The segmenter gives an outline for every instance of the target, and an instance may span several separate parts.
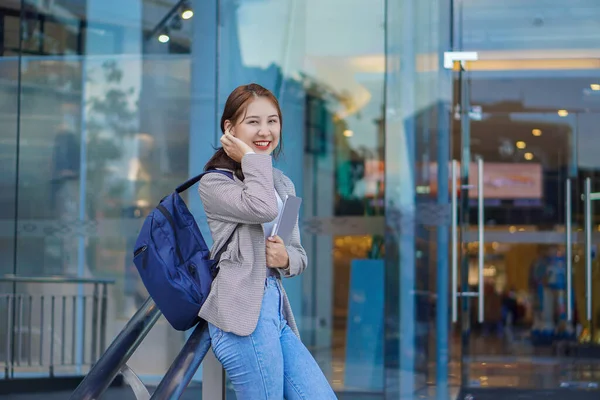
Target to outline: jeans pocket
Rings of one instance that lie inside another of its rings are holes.
[[[219,342],[222,337],[223,337],[224,333],[221,329],[217,327],[210,323],[208,323],[209,330],[209,334],[211,338],[211,344],[213,348],[214,349],[215,349]]]

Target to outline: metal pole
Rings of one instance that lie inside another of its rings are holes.
[[[12,304],[12,298],[13,298],[11,294],[7,294],[6,297],[7,310],[6,319],[6,325],[8,329],[6,337],[6,347],[5,352],[6,356],[5,373],[5,379],[10,379],[10,368],[12,368],[12,364],[13,360],[12,359],[11,346],[12,328],[11,324],[12,322],[10,309]]]
[[[452,294],[452,322],[455,323],[458,321],[458,253],[458,213],[457,184],[456,185],[457,177],[458,164],[456,160],[453,160],[451,167],[451,220],[451,238],[452,236],[451,245],[452,284],[451,292]]]
[[[180,352],[163,378],[150,399],[166,400],[179,399],[190,382],[203,360],[211,345],[211,341],[208,330],[208,325],[205,323],[198,325]],[[210,385],[212,382],[203,381],[203,385]]]
[[[49,371],[50,377],[53,378],[55,373],[54,368],[54,347],[55,325],[55,297],[53,294],[51,297],[51,318],[50,341],[50,350]]]
[[[17,350],[16,365],[19,366],[21,365],[22,355],[22,351],[23,343],[22,345],[23,319],[23,309],[24,295],[18,295],[18,315],[17,334],[16,333],[17,341]]]
[[[479,294],[478,321],[483,324],[484,321],[484,298],[485,294],[484,285],[484,267],[485,259],[484,226],[485,221],[484,218],[484,172],[483,159],[479,158],[478,161],[478,239],[479,248],[478,253],[478,261],[479,267],[478,271],[479,277]]]
[[[92,332],[91,355],[91,364],[93,365],[97,359],[98,337],[98,325],[99,321],[98,314],[99,292],[99,283],[94,284],[92,304],[92,315],[91,328]]]
[[[591,186],[591,178],[586,178],[585,183],[585,240],[586,256],[585,260],[586,280],[586,315],[585,319],[590,322],[591,327],[592,315],[592,272],[591,274],[592,268],[592,213]]]
[[[85,364],[86,360],[86,349],[85,345],[86,341],[87,313],[87,298],[84,293],[81,299],[81,303],[82,305],[81,310],[78,310],[78,315],[80,314],[79,311],[81,311],[82,319],[78,319],[79,322],[82,322],[80,326],[82,328],[79,336],[81,337],[80,348],[79,347],[80,352],[79,357],[80,355],[80,362],[78,362],[77,368],[79,369]]]
[[[45,313],[44,304],[44,295],[42,295],[41,298],[41,303],[40,310],[41,308],[40,317],[40,333],[39,354],[39,365],[43,367],[43,359],[44,329],[45,331],[44,322],[44,317]]]
[[[107,318],[107,296],[108,298],[107,289],[107,284],[105,283],[103,284],[102,293],[101,307],[100,318],[100,353],[104,352],[106,348],[106,340]]]
[[[62,325],[61,334],[61,365],[65,365],[66,343],[66,297],[64,294],[62,297],[62,316],[61,327]]]
[[[100,398],[101,394],[106,390],[122,368],[126,363],[159,318],[161,314],[158,308],[152,299],[148,298],[146,301],[127,324],[94,366],[91,369],[70,397],[70,400],[94,400]]]
[[[572,310],[572,200],[571,195],[572,191],[571,186],[571,179],[567,179],[565,191],[566,198],[565,211],[566,250],[567,284],[567,321],[573,321]]]
[[[31,295],[29,296],[28,313],[28,345],[27,349],[28,357],[28,366],[32,366],[32,320],[33,300],[33,296]]]

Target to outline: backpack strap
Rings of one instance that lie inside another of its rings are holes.
[[[178,193],[182,193],[201,180],[201,178],[207,174],[212,173],[218,173],[226,176],[233,180],[233,173],[229,171],[219,170],[215,169],[213,170],[209,170],[190,179],[184,183],[178,186],[175,191]]]
[[[192,178],[177,187],[176,190],[177,193],[182,193],[201,180],[204,175],[211,173],[218,173],[224,175],[233,180],[233,173],[229,171],[220,170],[216,169],[211,169]],[[215,255],[214,260],[218,262],[222,254],[225,250],[231,239],[238,225],[236,225],[229,237],[222,247],[218,251]],[[212,274],[216,275],[216,269]]]

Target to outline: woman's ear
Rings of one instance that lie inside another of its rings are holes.
[[[226,120],[224,124],[225,133],[226,133],[230,130],[232,131],[230,132],[233,136],[233,124],[228,120]]]

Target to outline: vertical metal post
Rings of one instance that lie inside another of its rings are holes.
[[[28,311],[28,345],[27,349],[28,353],[28,366],[32,366],[32,351],[33,347],[32,342],[32,322],[33,300],[33,296],[31,295],[29,296]]]
[[[17,336],[17,344],[16,348],[17,352],[16,362],[17,366],[21,366],[22,352],[22,345],[23,337],[22,339],[23,327],[23,307],[24,295],[20,294],[22,295],[18,295],[18,314],[17,333],[16,338]]]
[[[61,333],[61,363],[64,367],[65,363],[66,345],[66,296],[62,295],[62,310]]]
[[[77,295],[73,295],[72,302],[72,315],[71,319],[72,323],[71,346],[71,363],[74,367],[76,364],[76,335],[77,323],[76,319],[77,311]]]
[[[97,358],[97,352],[98,330],[98,318],[99,288],[98,283],[95,283],[93,291],[92,308],[92,322],[91,320],[92,328],[91,326],[92,334],[92,340],[91,347],[92,345],[91,354],[91,365],[95,362]]]
[[[50,358],[49,369],[50,377],[54,377],[54,352],[55,320],[55,297],[53,294],[51,297],[51,318],[50,341]]]
[[[43,353],[44,331],[44,295],[42,295],[40,299],[40,333],[39,354],[39,365],[43,367]]]
[[[566,252],[567,296],[567,320],[572,322],[572,196],[571,179],[567,179],[565,185],[565,192],[566,196],[565,207],[565,219],[566,241]]]
[[[85,347],[86,339],[87,316],[87,298],[84,293],[82,297],[82,320],[81,325],[82,329],[81,340],[81,366],[85,365],[86,361],[85,357],[86,355],[86,345]]]
[[[478,164],[478,238],[479,248],[478,255],[479,271],[478,269],[479,277],[479,294],[478,319],[480,323],[484,323],[484,264],[485,260],[484,215],[484,172],[483,159],[479,158],[477,162]]]
[[[11,334],[12,330],[11,321],[11,313],[10,311],[12,307],[12,298],[11,294],[7,294],[6,297],[7,309],[6,324],[7,328],[6,343],[6,348],[5,355],[6,353],[5,376],[6,379],[10,378],[10,367],[12,364],[11,343],[11,339],[12,335]]]
[[[102,295],[100,317],[100,353],[104,352],[106,348],[107,319],[107,300],[108,296],[107,291],[107,284],[104,282],[102,290]]]
[[[592,255],[592,210],[591,187],[591,178],[587,177],[585,181],[585,233],[586,255],[585,263],[586,275],[586,320],[591,322],[592,318]]]
[[[206,355],[203,363],[202,394],[202,398],[214,400],[225,400],[226,396],[225,386],[226,380],[225,371],[211,349],[210,349]]]
[[[458,214],[457,210],[458,206],[457,195],[457,161],[453,159],[451,169],[451,220],[451,243],[452,249],[451,247],[452,283],[452,322],[455,323],[458,321],[458,272]],[[438,284],[442,284],[439,281]]]

